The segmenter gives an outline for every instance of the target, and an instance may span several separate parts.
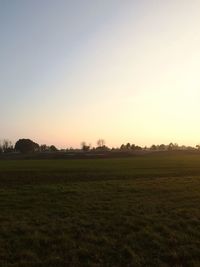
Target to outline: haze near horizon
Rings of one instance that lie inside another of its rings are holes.
[[[199,105],[200,93],[200,81],[199,77],[200,63],[200,19],[199,15],[200,1],[173,0],[167,1],[144,0],[138,1],[102,0],[68,1],[60,0],[56,1],[50,0],[30,0],[6,1],[0,0],[0,30],[1,34],[0,51],[0,88],[1,138],[9,138],[14,142],[20,138],[26,137],[41,143],[54,144],[59,147],[80,146],[80,142],[84,140],[95,145],[98,138],[103,138],[109,146],[118,146],[122,143],[129,142],[141,145],[176,142],[180,144],[193,145],[200,143]]]

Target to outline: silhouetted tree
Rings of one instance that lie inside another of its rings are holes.
[[[142,147],[137,145],[135,146],[135,150],[142,150]]]
[[[170,143],[168,146],[168,150],[177,150],[179,147],[177,143],[172,144],[174,143]]]
[[[39,150],[39,145],[31,140],[29,139],[20,139],[16,142],[15,146],[15,150],[16,150],[22,153],[26,153],[35,152]]]
[[[40,150],[43,152],[47,150],[47,145],[46,144],[42,144],[41,146],[40,144]]]
[[[130,143],[127,143],[126,145],[126,149],[129,150],[131,149],[131,147]]]
[[[156,150],[157,148],[157,146],[156,145],[152,145],[150,149],[152,150]]]
[[[136,148],[135,144],[132,144],[131,146],[131,150],[135,150],[135,146]]]
[[[163,144],[162,144],[160,145],[159,146],[159,150],[165,150],[166,148],[167,147]]]
[[[90,150],[90,145],[87,145],[85,141],[84,140],[81,144],[82,150],[85,151],[85,152]]]
[[[4,139],[1,144],[1,148],[2,152],[6,153],[14,151],[13,150],[13,146],[11,141],[7,139]]]
[[[97,146],[100,147],[106,146],[105,145],[105,140],[104,139],[101,139],[97,140]]]
[[[110,148],[104,145],[103,146],[97,147],[96,150],[99,151],[103,151],[103,152],[111,150],[109,149]]]
[[[126,148],[124,144],[123,143],[120,147],[120,150],[125,150],[125,148]]]
[[[120,150],[126,150],[124,151],[131,150],[142,150],[142,147],[138,146],[134,144],[130,145],[132,144],[128,143],[126,145],[122,144],[120,148]]]
[[[49,148],[50,151],[53,152],[55,152],[59,150],[53,145],[52,144]]]

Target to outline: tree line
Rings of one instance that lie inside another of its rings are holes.
[[[105,140],[103,139],[98,139],[96,145],[97,146],[92,147],[91,144],[87,144],[85,141],[81,142],[81,148],[76,149],[78,148],[57,149],[55,145],[51,145],[49,146],[45,144],[40,145],[30,139],[20,139],[13,145],[11,141],[7,139],[3,139],[5,140],[0,141],[0,154],[5,153],[21,153],[52,152],[57,152],[62,151],[60,152],[79,151],[88,152],[101,151],[105,152],[110,151],[121,151],[125,152],[136,151],[158,151],[191,150],[199,150],[200,152],[200,145],[196,145],[196,147],[180,145],[182,146],[180,146],[176,143],[171,143],[167,145],[163,144],[157,145],[154,144],[149,147],[145,146],[146,147],[137,146],[139,145],[129,143],[123,144],[122,143],[120,147],[115,147],[109,148],[106,144]]]
[[[0,153],[11,153],[15,152],[26,153],[41,152],[45,151],[54,152],[58,151],[58,150],[54,145],[48,146],[45,144],[40,145],[30,139],[20,139],[13,145],[11,141],[7,139],[3,139],[5,140],[0,141]]]

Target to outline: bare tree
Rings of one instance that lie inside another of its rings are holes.
[[[6,139],[4,139],[2,143],[1,148],[3,152],[9,152],[13,149],[12,142],[10,140]]]
[[[98,147],[102,147],[105,146],[105,140],[103,139],[98,139],[97,141],[97,145]]]

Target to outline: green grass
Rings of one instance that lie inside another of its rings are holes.
[[[0,161],[0,267],[57,266],[155,266],[200,266],[200,155],[147,155],[133,158],[94,160],[38,160]]]

